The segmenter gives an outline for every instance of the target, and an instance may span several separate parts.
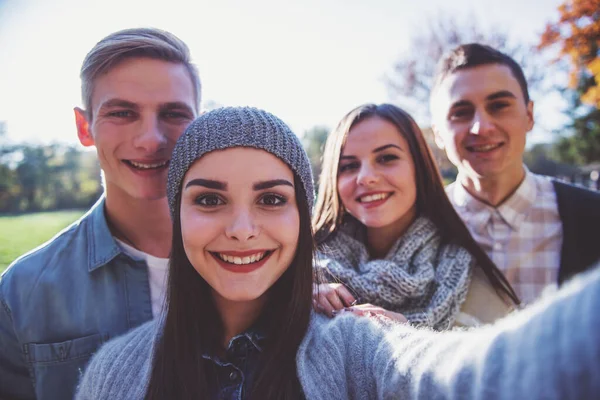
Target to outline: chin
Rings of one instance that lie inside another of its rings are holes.
[[[151,201],[160,200],[166,197],[166,191],[162,190],[148,190],[146,191],[140,191],[137,196],[133,196],[141,200]]]
[[[229,290],[218,292],[219,296],[226,300],[230,302],[242,303],[249,302],[253,302],[261,298],[266,292],[249,292],[241,290],[233,290]]]
[[[368,218],[364,219],[359,220],[368,228],[381,228],[386,226],[390,224],[391,221],[384,220],[378,219],[377,219]]]

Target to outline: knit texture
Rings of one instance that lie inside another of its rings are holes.
[[[215,150],[221,150],[233,147],[251,147],[264,150],[274,155],[286,163],[299,177],[304,188],[308,205],[312,209],[314,198],[313,178],[310,162],[298,138],[284,122],[274,115],[259,109],[248,107],[226,107],[207,112],[192,122],[176,143],[169,166],[167,192],[171,216],[173,216],[177,196],[181,189],[181,184],[187,171],[194,162],[205,154]]]
[[[466,249],[450,244],[442,244],[440,235],[435,225],[425,217],[419,217],[394,244],[385,258],[371,260],[364,242],[364,226],[351,217],[320,247],[316,265],[323,270],[325,276],[331,281],[340,281],[358,296],[360,302],[373,304],[394,312],[402,313],[411,323],[431,327],[438,330],[448,329],[453,325],[467,294],[472,270],[475,260]]]
[[[343,313],[334,319],[313,315],[308,331],[297,353],[297,372],[304,392],[308,400],[363,399],[484,399],[489,400],[530,399],[559,400],[599,398],[600,390],[600,342],[597,337],[600,327],[600,268],[581,276],[563,287],[557,294],[491,325],[467,331],[436,332],[400,324],[384,323],[380,320]],[[78,389],[77,400],[130,400],[143,399],[149,376],[153,344],[157,337],[157,321],[153,320],[106,344],[93,358]]]

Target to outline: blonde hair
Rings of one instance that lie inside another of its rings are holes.
[[[201,98],[201,84],[197,68],[191,61],[189,49],[185,43],[177,37],[169,32],[154,28],[133,28],[123,30],[110,34],[97,43],[85,57],[80,73],[82,84],[82,101],[89,118],[91,119],[91,101],[94,89],[95,81],[99,76],[105,74],[124,60],[132,58],[148,58],[183,64],[187,70],[194,86],[196,106],[198,112]]]

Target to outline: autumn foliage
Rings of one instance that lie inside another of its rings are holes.
[[[560,17],[557,22],[548,24],[542,36],[538,47],[541,49],[556,46],[560,49],[558,58],[566,57],[570,64],[570,88],[581,90],[581,102],[600,108],[600,0],[568,0],[558,8]]]

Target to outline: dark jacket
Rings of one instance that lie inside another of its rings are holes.
[[[554,186],[557,197],[558,208],[563,228],[563,241],[561,253],[561,260],[557,283],[561,284],[572,276],[589,268],[592,264],[600,259],[600,193],[557,181],[553,181]]]

